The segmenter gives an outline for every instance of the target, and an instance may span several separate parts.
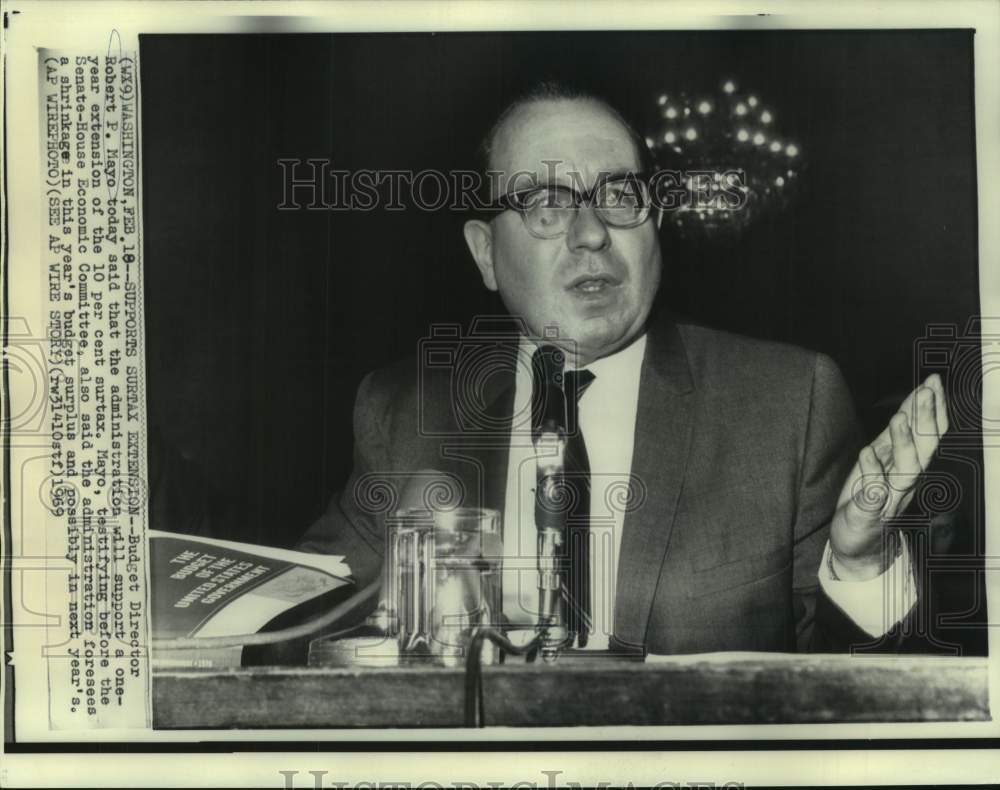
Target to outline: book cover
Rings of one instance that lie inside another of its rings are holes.
[[[152,580],[152,625],[154,638],[230,636],[257,633],[279,620],[282,626],[291,622],[297,609],[301,609],[304,618],[315,613],[309,603],[340,590],[339,599],[351,588],[350,569],[341,556],[319,555],[242,543],[150,530],[150,568]],[[239,666],[242,648],[207,647],[178,650],[154,650],[154,665],[162,668],[182,666],[200,667]]]

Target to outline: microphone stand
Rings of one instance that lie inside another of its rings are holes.
[[[491,626],[477,626],[472,630],[466,661],[464,718],[466,727],[485,727],[481,658],[483,644],[488,640],[510,655],[526,655],[529,663],[534,661],[535,655],[540,651],[544,662],[553,663],[570,640],[561,605],[562,570],[560,558],[564,555],[566,519],[566,498],[569,494],[564,479],[565,435],[555,419],[547,418],[533,439],[537,467],[535,516],[537,543],[539,613],[535,636],[526,645],[516,645],[498,628]]]
[[[537,549],[539,604],[538,634],[541,638],[541,653],[545,663],[554,663],[559,652],[570,640],[562,609],[562,567],[565,555],[567,499],[571,494],[565,484],[564,475],[565,433],[554,419],[548,418],[543,423],[534,440],[536,471],[535,521],[537,533]]]

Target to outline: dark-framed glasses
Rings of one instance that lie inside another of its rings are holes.
[[[590,191],[582,192],[568,185],[558,184],[535,185],[507,193],[496,202],[495,208],[516,210],[520,215],[528,231],[537,238],[550,239],[565,235],[573,224],[581,207],[592,207],[606,225],[617,228],[630,228],[638,226],[648,218],[651,207],[648,179],[639,174],[629,173],[603,178]]]

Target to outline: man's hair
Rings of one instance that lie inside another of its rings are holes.
[[[631,122],[614,106],[606,99],[597,93],[553,80],[546,80],[535,84],[514,98],[501,112],[481,142],[477,152],[478,164],[485,188],[488,182],[486,175],[491,168],[491,158],[495,151],[497,139],[507,122],[517,111],[536,103],[551,101],[582,101],[591,102],[603,108],[623,126],[634,144],[641,172],[652,172],[654,165],[653,156],[644,137],[639,134]]]

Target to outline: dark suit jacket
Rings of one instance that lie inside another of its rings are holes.
[[[837,497],[861,445],[852,399],[837,366],[825,355],[663,319],[650,326],[641,375],[632,472],[645,483],[646,501],[625,516],[615,601],[615,638],[657,654],[747,650],[778,651],[839,651],[871,640],[822,594],[816,575]],[[371,373],[359,388],[354,417],[355,469],[345,488],[303,538],[299,549],[345,554],[358,580],[365,583],[380,572],[384,541],[384,513],[395,505],[393,488],[413,469],[441,469],[461,481],[466,504],[503,508],[513,388],[513,344],[499,336],[464,342],[449,352],[425,348],[423,358]]]

